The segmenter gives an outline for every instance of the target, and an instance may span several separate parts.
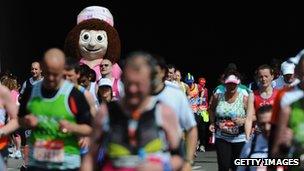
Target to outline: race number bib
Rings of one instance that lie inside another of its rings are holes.
[[[48,162],[60,163],[64,161],[64,145],[63,141],[57,140],[49,141],[41,140],[37,140],[34,145],[33,155],[34,155],[35,160],[39,161]]]

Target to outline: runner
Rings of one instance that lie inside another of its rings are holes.
[[[280,75],[277,79],[273,81],[273,87],[277,89],[282,89],[284,87],[291,86],[295,85],[299,83],[299,81],[294,75],[295,64],[291,63],[287,61],[286,61],[281,64],[281,71],[282,75]]]
[[[105,102],[109,102],[113,100],[112,83],[112,81],[110,79],[106,78],[101,78],[98,83],[99,85],[98,91],[98,95],[99,103],[101,104],[102,102],[107,103]]]
[[[96,108],[98,108],[99,104],[97,97],[98,86],[96,82],[94,81],[93,83],[91,80],[91,74],[93,71],[90,67],[84,64],[80,65],[80,76],[78,80],[79,85],[83,87],[88,91],[90,92],[92,97],[93,97],[94,103]]]
[[[165,170],[177,170],[181,168],[182,164],[182,159],[176,153],[179,149],[181,134],[178,124],[178,120],[176,116],[170,108],[166,106],[150,95],[152,82],[156,73],[154,70],[155,62],[151,55],[144,52],[133,52],[127,59],[123,73],[123,79],[125,83],[125,89],[126,95],[121,102],[111,102],[107,104],[102,104],[97,117],[96,124],[97,126],[95,130],[91,153],[96,152],[96,142],[100,141],[100,135],[103,139],[107,139],[104,145],[106,148],[106,154],[105,163],[101,169],[111,171],[117,170],[122,171],[133,171],[137,170],[146,171],[152,170],[156,171]],[[93,155],[86,157],[88,163],[83,166],[82,170],[89,171],[95,166],[90,160]]]
[[[64,71],[64,78],[74,84],[77,89],[83,93],[86,99],[90,106],[90,111],[93,116],[95,116],[98,106],[95,102],[92,94],[87,90],[83,87],[79,85],[78,81],[80,77],[80,69],[79,62],[74,58],[66,58],[65,66]]]
[[[304,170],[304,162],[303,158],[304,150],[303,128],[304,122],[303,112],[304,90],[303,92],[304,86],[304,59],[303,55],[302,55],[296,68],[296,73],[301,82],[296,86],[282,96],[280,107],[281,108],[278,119],[277,130],[275,137],[276,140],[273,145],[272,149],[272,153],[273,157],[283,157],[300,158],[300,167],[287,168],[293,170]]]
[[[227,73],[225,79],[226,92],[219,94],[212,99],[211,105],[209,109],[210,119],[210,123],[211,123],[209,128],[211,132],[215,132],[215,143],[217,155],[218,165],[218,170],[223,171],[227,171],[230,169],[235,170],[234,159],[238,158],[245,141],[246,141],[246,138],[244,130],[244,125],[246,118],[246,110],[248,103],[248,97],[241,93],[237,91],[237,85],[241,83],[237,72]]]
[[[15,101],[14,101],[8,88],[2,85],[0,85],[0,152],[5,161],[7,160],[8,154],[8,147],[9,139],[7,136],[11,133],[18,129],[18,121],[17,116],[18,108]],[[8,122],[8,118],[10,118],[9,120]]]
[[[170,82],[173,82],[174,80],[176,68],[175,67],[173,64],[168,64],[167,67],[166,80]]]
[[[34,85],[40,81],[42,81],[43,80],[42,71],[41,67],[39,62],[36,61],[31,64],[31,73],[32,77],[31,77],[24,82],[20,91],[20,93],[22,96],[24,92],[26,88],[27,88],[31,89],[33,85]]]
[[[51,49],[45,52],[43,60],[43,68],[45,72],[45,76],[44,80],[34,85],[32,89],[24,92],[24,98],[21,99],[19,112],[21,125],[33,129],[30,138],[30,146],[29,165],[28,170],[34,171],[49,170],[77,170],[80,166],[80,153],[78,143],[78,136],[86,136],[90,134],[92,129],[89,125],[91,118],[90,108],[83,94],[67,81],[63,80],[63,74],[65,62],[65,57],[62,51],[58,49]]]
[[[263,65],[259,66],[256,72],[258,80],[260,85],[258,90],[254,91],[254,108],[255,110],[249,113],[246,119],[245,128],[246,136],[248,140],[249,138],[252,133],[252,127],[255,128],[255,126],[253,126],[253,123],[256,119],[255,111],[259,108],[264,105],[272,105],[274,104],[274,100],[276,97],[278,90],[274,89],[272,86],[272,82],[274,77],[273,75],[273,71],[271,67],[267,65]]]
[[[178,87],[171,84],[165,84],[166,66],[164,59],[159,56],[156,57],[157,61],[156,70],[157,71],[156,80],[154,80],[153,89],[153,94],[156,98],[170,107],[174,110],[178,117],[180,126],[184,132],[185,136],[185,142],[184,140],[185,145],[186,153],[184,157],[186,162],[182,169],[186,171],[191,170],[191,167],[194,163],[193,159],[196,148],[197,140],[197,130],[196,123],[193,112],[192,113],[191,107],[186,96]]]
[[[270,123],[272,111],[272,106],[270,105],[264,105],[259,108],[256,113],[257,117],[257,123],[260,129],[260,130],[255,132],[252,138],[248,141],[246,143],[244,146],[240,155],[240,158],[268,158],[268,141],[269,143],[271,125]],[[237,171],[255,170],[267,170],[266,166],[260,166],[256,167],[252,166],[244,166],[246,167],[238,166]]]
[[[102,77],[102,78],[106,78],[110,79],[112,83],[113,99],[116,100],[120,100],[124,95],[124,88],[123,84],[120,79],[117,79],[112,76],[112,63],[111,61],[107,59],[103,59],[103,60],[100,65],[100,70]]]
[[[177,84],[178,84],[182,91],[186,94],[188,90],[188,85],[182,81],[180,80],[182,79],[180,70],[176,70],[175,73],[175,79],[174,79],[176,83]]]
[[[14,146],[15,147],[11,148],[8,149],[10,154],[9,155],[10,158],[14,158],[19,159],[22,157],[21,150],[21,144],[23,148],[24,146],[24,141],[26,141],[25,138],[24,130],[18,129],[18,130],[14,132],[13,136],[11,136]],[[7,78],[6,76],[3,80],[2,78],[2,85],[6,86],[10,91],[10,93],[14,103],[17,105],[19,105],[18,98],[19,94],[18,89],[18,85],[16,77],[15,77],[11,74],[9,74]],[[6,115],[6,123],[8,119],[9,121],[9,119]],[[23,140],[23,144],[22,142]],[[7,157],[6,155],[5,157]]]

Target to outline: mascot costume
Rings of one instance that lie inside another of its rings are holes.
[[[114,22],[113,17],[109,10],[106,8],[98,6],[91,6],[82,10],[79,14],[77,18],[77,24],[68,34],[65,41],[64,49],[67,56],[72,57],[79,59],[81,64],[86,64],[96,72],[96,78],[98,81],[101,77],[100,69],[99,65],[103,59],[108,59],[113,63],[112,72],[112,77],[119,79],[121,74],[121,70],[117,63],[120,57],[121,47],[119,35],[114,27]]]

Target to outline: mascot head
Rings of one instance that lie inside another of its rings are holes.
[[[113,16],[107,8],[96,6],[86,7],[83,11],[81,11],[77,18],[77,24],[68,34],[65,41],[65,52],[67,56],[74,57],[78,59],[82,58],[86,60],[91,61],[98,59],[109,59],[113,63],[118,62],[120,55],[121,46],[119,36],[114,26]]]

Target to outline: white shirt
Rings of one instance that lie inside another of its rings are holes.
[[[277,89],[281,89],[288,85],[289,85],[289,84],[284,81],[284,77],[282,75],[280,76],[275,80],[272,82],[272,87]],[[292,86],[297,85],[300,81],[300,80],[296,78],[290,85],[290,86]]]
[[[162,102],[172,108],[175,113],[177,114],[181,128],[184,130],[188,130],[197,125],[190,105],[185,93],[182,92],[179,87],[177,87],[167,84],[166,83],[164,88],[159,94],[155,95],[156,99]]]

